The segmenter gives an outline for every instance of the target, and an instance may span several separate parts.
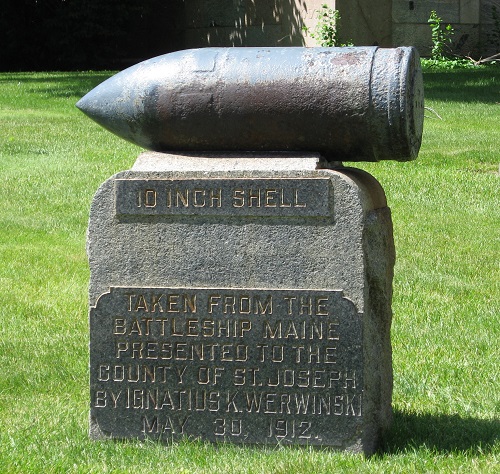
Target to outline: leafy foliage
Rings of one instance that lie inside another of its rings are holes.
[[[478,67],[485,64],[498,61],[499,53],[489,57],[476,60],[468,56],[462,56],[454,53],[452,49],[452,38],[455,32],[453,27],[449,24],[443,27],[442,20],[438,15],[436,11],[432,10],[428,20],[431,30],[432,44],[431,55],[431,59],[422,59],[422,64],[424,68],[431,69],[447,70],[458,69],[468,69]],[[488,35],[488,40],[496,47],[500,42],[500,19],[497,13],[496,7],[492,7],[492,18],[494,22],[493,33]]]
[[[457,58],[421,58],[421,63],[424,70],[436,70],[443,71],[459,69],[474,69],[478,68],[483,67],[483,65],[479,65],[469,59],[456,57]]]
[[[432,42],[431,57],[435,60],[439,60],[447,57],[450,55],[452,38],[454,31],[453,27],[449,24],[442,28],[442,20],[438,15],[436,11],[432,9],[428,22],[431,26]]]
[[[339,44],[338,31],[338,27],[341,18],[339,11],[331,8],[327,4],[323,4],[320,11],[319,10],[317,18],[318,22],[313,32],[307,27],[303,27],[303,30],[307,32],[317,43],[320,47],[352,46],[351,42]]]

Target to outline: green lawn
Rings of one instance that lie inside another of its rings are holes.
[[[82,95],[110,75],[105,73],[30,73],[0,74],[0,292],[0,472],[134,472],[291,473],[342,472],[500,472],[500,176],[500,66],[481,69],[425,73],[426,104],[439,114],[427,113],[422,151],[415,163],[356,164],[370,172],[384,185],[393,216],[397,256],[394,286],[393,356],[395,420],[383,453],[369,458],[330,451],[293,448],[263,449],[186,442],[167,447],[153,443],[121,442],[91,442],[88,438],[88,349],[87,286],[89,275],[85,252],[85,235],[90,202],[100,183],[117,171],[130,168],[140,150],[94,124],[73,106]]]

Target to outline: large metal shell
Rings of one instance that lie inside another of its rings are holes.
[[[145,61],[119,73],[98,86],[79,101],[77,107],[100,124],[114,133],[145,148],[158,151],[316,151],[334,161],[374,161],[390,159],[402,161],[414,159],[420,147],[423,127],[423,85],[418,53],[411,47],[385,49],[374,47],[349,48],[208,48],[175,52]]]

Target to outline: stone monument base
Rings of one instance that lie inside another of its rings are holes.
[[[90,434],[92,438],[149,438],[170,441],[188,437],[215,442],[325,446],[372,454],[391,421],[392,372],[390,334],[394,250],[391,219],[382,188],[372,176],[360,170],[340,167],[328,170],[318,154],[291,154],[185,155],[147,152],[141,155],[132,169],[117,174],[101,185],[92,204],[88,233],[88,254],[90,265]]]

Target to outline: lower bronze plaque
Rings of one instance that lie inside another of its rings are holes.
[[[173,440],[187,437],[208,440],[253,443],[285,443],[339,446],[358,432],[363,416],[363,369],[361,315],[341,291],[292,289],[288,290],[200,288],[132,288],[114,287],[100,297],[90,314],[91,434],[96,438],[110,437],[119,438],[131,437]]]

